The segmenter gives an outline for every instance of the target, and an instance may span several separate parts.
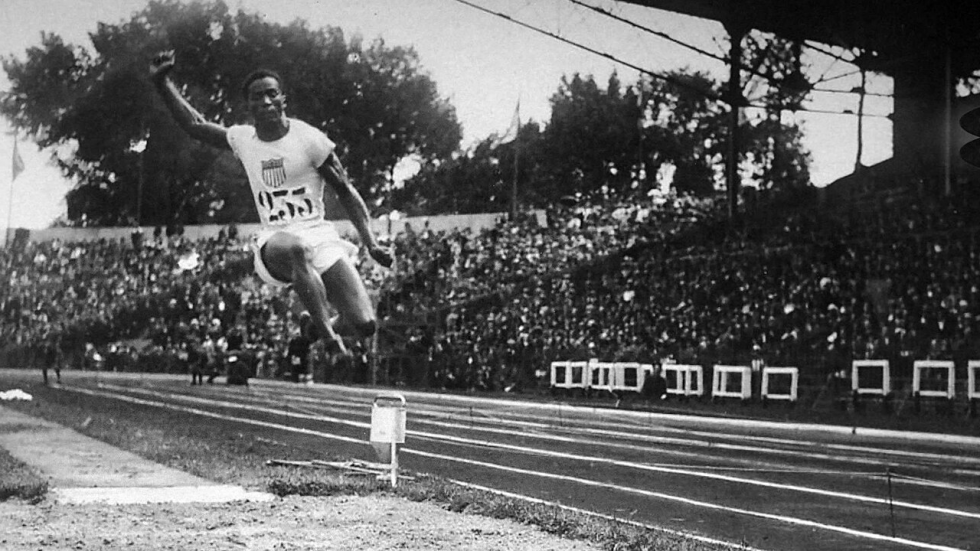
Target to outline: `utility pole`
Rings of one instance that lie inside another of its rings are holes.
[[[730,36],[729,72],[729,80],[726,98],[730,108],[729,117],[729,140],[727,149],[726,168],[726,182],[728,190],[729,208],[729,217],[734,220],[738,215],[738,201],[740,194],[740,185],[738,169],[741,137],[739,127],[740,109],[746,102],[741,91],[741,77],[742,40],[750,28],[739,18],[735,16],[723,24]]]

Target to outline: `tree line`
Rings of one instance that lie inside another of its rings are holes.
[[[726,108],[713,100],[724,88],[704,74],[681,69],[665,80],[645,79],[625,85],[615,73],[602,85],[589,75],[566,75],[550,99],[552,110],[549,121],[527,121],[509,142],[494,134],[463,150],[462,129],[451,101],[441,96],[414,49],[348,36],[339,27],[311,28],[301,19],[287,25],[270,23],[257,14],[231,10],[223,1],[154,0],[120,24],[100,23],[91,36],[92,50],[67,43],[57,34],[43,34],[39,44],[28,49],[24,58],[9,55],[1,60],[12,86],[0,99],[0,113],[43,147],[52,147],[58,168],[75,183],[67,196],[66,225],[84,226],[240,223],[256,221],[249,194],[241,192],[246,176],[232,155],[193,141],[177,127],[146,76],[149,58],[161,50],[174,50],[178,62],[174,77],[192,103],[210,120],[224,124],[247,122],[239,83],[255,67],[273,68],[283,76],[289,113],[323,130],[334,140],[351,177],[375,215],[397,210],[412,215],[501,211],[514,206],[541,207],[571,196],[602,191],[646,193],[668,178],[679,192],[706,195],[719,189],[727,135]],[[807,185],[809,156],[801,144],[802,130],[771,115],[743,120],[745,142],[741,159],[745,178],[764,188]],[[419,172],[403,182],[395,182],[394,168],[406,158],[421,165]],[[747,55],[771,56],[768,50],[757,49]]]

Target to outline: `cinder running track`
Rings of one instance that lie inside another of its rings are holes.
[[[754,549],[779,550],[980,550],[980,438],[880,431],[811,425],[800,425],[575,407],[560,403],[523,402],[405,391],[409,432],[399,460],[405,470],[431,473],[473,485],[640,523],[685,532]],[[374,461],[368,441],[372,400],[389,389],[324,385],[304,386],[255,379],[248,388],[223,385],[190,386],[186,377],[84,373],[74,372],[66,375],[65,392],[79,392],[186,412],[307,448]]]

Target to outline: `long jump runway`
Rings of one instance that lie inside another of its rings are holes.
[[[729,542],[735,548],[778,550],[980,550],[980,438],[917,434],[721,419],[575,407],[566,404],[515,401],[402,391],[407,400],[407,440],[398,457],[404,470],[435,474],[470,485],[669,530],[695,534],[709,541]],[[78,392],[190,413],[210,422],[234,423],[238,429],[329,454],[375,461],[368,440],[373,399],[388,389],[323,385],[305,386],[253,379],[250,388],[221,385],[190,386],[186,377],[75,373],[63,388],[67,392]]]

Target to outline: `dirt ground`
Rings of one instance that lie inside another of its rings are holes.
[[[210,504],[68,505],[47,501],[34,505],[21,502],[0,502],[0,549],[7,551],[62,550],[139,550],[143,551],[250,550],[453,550],[592,550],[600,547],[562,539],[514,522],[446,511],[437,505],[381,496],[305,497],[292,496],[269,501]]]
[[[391,496],[275,497],[262,492],[262,499],[232,501],[205,499],[221,489],[202,479],[161,465],[56,424],[0,406],[0,446],[44,476],[53,490],[37,505],[15,500],[0,502],[0,551],[72,550],[183,551],[213,550],[286,551],[325,550],[514,550],[594,550],[600,547],[566,540],[516,522],[448,511],[433,503],[419,503]],[[70,491],[104,490],[116,497],[109,500],[64,499]],[[176,488],[204,503],[186,499],[162,500],[149,499],[153,492]]]

